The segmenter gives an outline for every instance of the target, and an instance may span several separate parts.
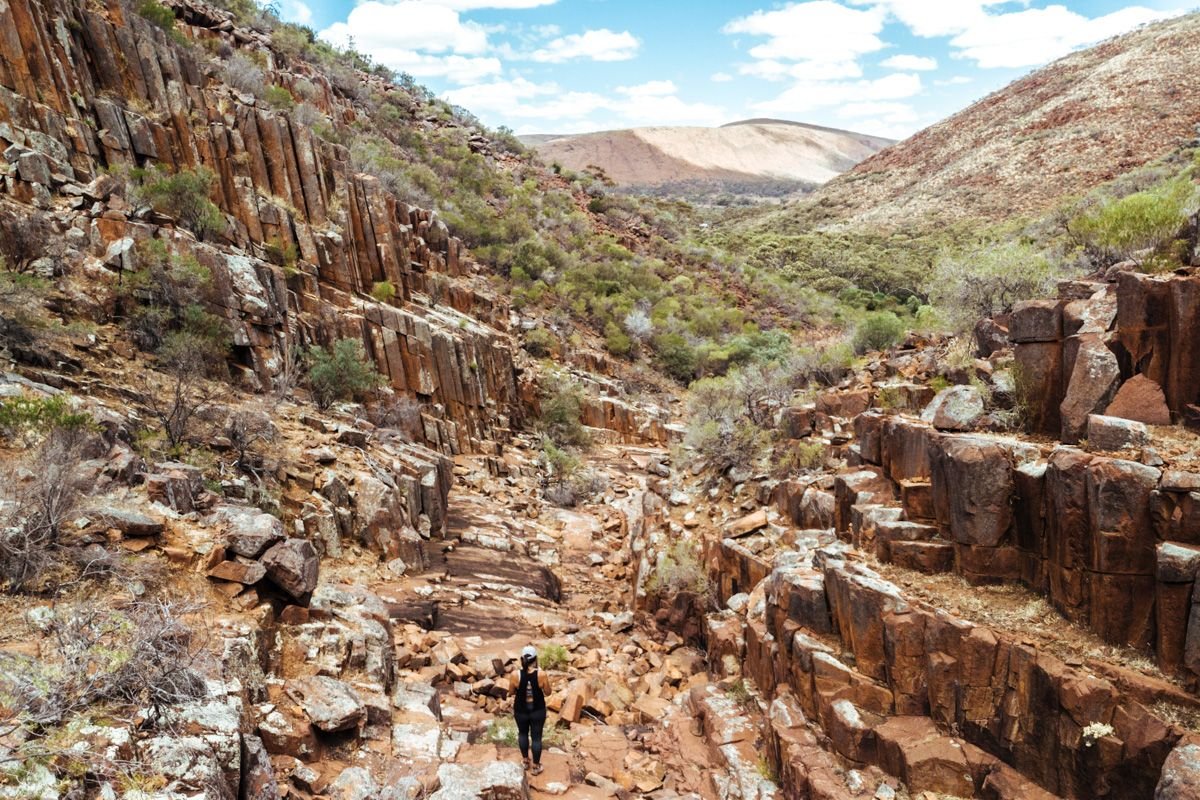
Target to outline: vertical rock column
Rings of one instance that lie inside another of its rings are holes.
[[[1062,310],[1059,301],[1046,300],[1020,303],[1015,307],[1010,324],[1009,337],[1013,345],[1019,379],[1030,407],[1029,411],[1032,428],[1037,432],[1057,436],[1061,428],[1060,405],[1064,395],[1062,328]]]

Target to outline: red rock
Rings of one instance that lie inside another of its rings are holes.
[[[1162,387],[1145,376],[1140,374],[1134,376],[1122,384],[1113,399],[1103,413],[1108,416],[1138,421],[1148,425],[1171,425],[1171,415]]]
[[[1058,436],[1061,429],[1061,414],[1060,407],[1064,391],[1062,370],[1063,348],[1059,342],[1017,344],[1014,350],[1016,363],[1029,401],[1030,424],[1033,431]]]
[[[1166,404],[1177,413],[1181,413],[1184,407],[1200,400],[1200,347],[1196,340],[1196,331],[1200,329],[1200,277],[1193,276],[1185,277],[1177,276],[1168,281],[1169,293],[1169,320],[1170,342],[1168,377],[1166,384]]]
[[[931,443],[930,454],[934,506],[938,523],[956,543],[994,547],[1010,540],[1013,485],[1011,455],[1007,447],[993,439],[975,436],[944,436]]]
[[[1087,423],[1087,448],[1092,451],[1118,452],[1124,450],[1144,447],[1150,444],[1149,431],[1143,423],[1118,417],[1090,414]]]
[[[266,575],[266,568],[256,562],[248,564],[236,561],[223,561],[208,571],[209,577],[221,580],[232,581],[245,585],[250,585],[256,583]]]
[[[928,480],[930,475],[929,448],[930,442],[938,436],[931,426],[918,420],[902,417],[891,417],[882,422],[881,463],[886,474],[895,482]]]
[[[1170,753],[1163,765],[1161,777],[1154,794],[1155,800],[1194,800],[1200,796],[1200,741],[1195,737],[1181,741]]]
[[[1120,370],[1116,357],[1098,335],[1085,335],[1077,338],[1079,347],[1060,408],[1062,427],[1061,440],[1067,443],[1075,443],[1086,434],[1088,416],[1107,408],[1116,390],[1120,377]]]
[[[1014,343],[1053,342],[1062,339],[1062,304],[1056,300],[1033,300],[1019,302],[1014,306],[1008,328],[1010,341]]]
[[[962,745],[939,731],[931,719],[917,716],[897,716],[889,719],[875,729],[879,753],[879,765],[887,772],[902,778],[910,792],[931,791],[959,797],[972,797],[975,792],[971,771]]]
[[[939,541],[897,541],[891,543],[889,547],[891,564],[927,574],[939,574],[953,571],[955,562],[955,546],[949,542]]]
[[[768,517],[766,508],[761,508],[726,525],[725,534],[730,537],[737,538],[751,534],[766,527],[768,523]]]
[[[292,598],[305,602],[317,586],[319,567],[319,559],[313,545],[307,540],[292,538],[276,544],[267,550],[260,560],[270,581],[289,594]]]
[[[900,481],[901,502],[905,518],[909,520],[924,522],[931,522],[936,520],[933,502],[932,487],[928,481],[914,480]]]

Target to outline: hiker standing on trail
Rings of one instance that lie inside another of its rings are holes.
[[[514,716],[518,730],[518,742],[526,770],[531,768],[533,775],[541,774],[542,733],[547,716],[545,697],[549,690],[548,679],[538,671],[538,655],[535,647],[527,646],[521,652],[519,673],[514,698]],[[529,754],[531,739],[533,753],[531,766]]]

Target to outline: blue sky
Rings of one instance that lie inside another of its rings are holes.
[[[1190,0],[1058,0],[810,0],[805,2],[626,0],[279,0],[283,18],[309,25],[330,41],[353,44],[380,62],[410,74],[442,96],[470,110],[489,126],[507,125],[518,133],[563,133],[647,125],[715,125],[751,117],[784,118],[900,138],[929,125],[1037,67],[1071,51],[1187,9]]]

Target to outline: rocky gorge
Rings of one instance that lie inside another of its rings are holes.
[[[482,261],[439,218],[359,169],[348,147],[228,81],[210,54],[253,53],[263,75],[345,127],[361,120],[352,92],[310,62],[283,59],[270,35],[198,0],[167,2],[172,25],[159,25],[119,1],[10,0],[0,6],[0,209],[6,221],[32,219],[45,251],[21,270],[52,286],[36,302],[54,321],[4,339],[0,399],[34,403],[71,402],[91,420],[73,479],[82,498],[62,518],[62,536],[77,568],[38,591],[3,595],[0,673],[13,691],[0,696],[0,798],[463,798],[996,798],[1193,798],[1200,792],[1200,534],[1192,517],[1200,488],[1193,429],[1200,389],[1194,344],[1196,275],[1148,276],[1129,269],[1060,284],[1058,299],[1028,301],[976,327],[973,358],[949,369],[939,342],[913,339],[811,398],[767,409],[782,433],[778,448],[818,447],[820,463],[778,474],[712,469],[681,446],[683,413],[669,390],[652,398],[630,390],[632,372],[584,342],[553,365],[521,346],[536,313],[512,308]],[[133,276],[154,269],[157,251],[210,277],[202,306],[229,328],[228,379],[211,386],[144,378],[159,362],[129,341],[125,325]],[[547,415],[548,389],[568,378],[584,386],[577,418],[592,444],[586,458],[593,490],[576,504],[556,502],[537,421]],[[353,340],[380,377],[380,403],[316,403],[296,385],[296,351]],[[514,746],[509,681],[521,646],[538,643],[551,684],[545,773],[526,773]],[[207,196],[221,219],[205,232],[134,198],[134,171],[184,172],[204,167],[215,176]],[[203,390],[193,407],[195,447],[151,448],[142,434],[169,398]],[[5,481],[31,488],[54,469],[19,433],[4,440]],[[155,664],[175,656],[139,694],[100,693],[95,677]],[[160,633],[113,652],[109,639],[158,623]],[[502,165],[509,157],[484,136],[469,136],[470,149]],[[1012,433],[1003,416],[1018,406],[1029,414],[1029,434]],[[440,131],[457,123],[413,110],[420,130]],[[386,95],[400,89],[360,69],[355,79]]]

